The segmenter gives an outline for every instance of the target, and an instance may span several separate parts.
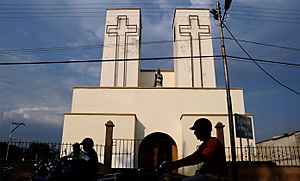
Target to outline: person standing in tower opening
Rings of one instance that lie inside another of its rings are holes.
[[[212,125],[208,119],[204,118],[199,118],[201,119],[196,120],[194,124],[190,129],[193,130],[195,135],[197,139],[203,142],[197,149],[194,153],[179,160],[170,163],[166,163],[164,167],[168,170],[170,170],[185,166],[195,165],[201,163],[203,163],[201,167],[196,171],[195,176],[188,177],[182,180],[185,181],[221,181],[226,180],[226,166],[225,149],[223,145],[220,140],[215,137],[211,137]]]
[[[161,73],[159,68],[158,68],[155,74],[154,88],[155,87],[162,87],[163,85],[163,75]]]

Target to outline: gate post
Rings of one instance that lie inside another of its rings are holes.
[[[224,142],[224,135],[223,128],[226,126],[224,125],[220,122],[219,122],[215,125],[217,137],[221,142],[224,146],[225,145]]]
[[[115,126],[112,121],[109,121],[105,124],[106,128],[106,132],[105,143],[104,160],[104,167],[108,170],[112,169],[111,168],[112,158],[112,153],[113,139],[112,141],[113,133],[113,127]]]

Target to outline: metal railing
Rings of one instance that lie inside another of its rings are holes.
[[[5,160],[7,156],[7,160],[26,161],[35,161],[57,157],[65,156],[72,151],[72,144],[68,143],[45,143],[35,142],[13,141],[8,142],[6,141],[0,141],[0,156],[1,160]],[[236,150],[237,155],[236,160],[244,165],[300,165],[300,146],[271,146],[267,147],[237,147]],[[112,168],[137,168],[138,158],[138,152],[141,140],[131,139],[113,139],[112,158]],[[95,145],[94,148],[98,155],[99,162],[104,163],[104,145]],[[230,147],[226,147],[226,161],[231,162]],[[9,143],[9,152],[6,151]]]
[[[243,162],[246,164],[251,164],[249,165],[258,164],[265,165],[263,164],[272,165],[283,165],[281,166],[287,165],[285,166],[292,165],[300,165],[300,146],[259,146],[255,147],[237,147],[236,150],[237,156],[236,154],[237,161]],[[227,161],[231,161],[232,160],[230,154],[230,147],[226,147],[226,157]]]
[[[113,139],[113,144],[112,163],[112,168],[137,168],[138,158],[138,152],[139,146],[142,140],[132,139]]]
[[[72,152],[72,144],[70,143],[48,143],[36,142],[14,141],[0,141],[0,159],[3,160],[26,161],[33,161],[46,160],[48,159],[61,157],[67,155]],[[98,155],[99,160],[103,161],[104,159],[104,145],[95,145],[94,148]]]

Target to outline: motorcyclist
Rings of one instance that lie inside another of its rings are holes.
[[[60,175],[56,175],[55,181],[56,180],[63,180],[84,181],[90,181],[94,179],[98,171],[98,157],[96,152],[93,148],[94,144],[93,140],[90,138],[85,138],[80,144],[78,143],[73,144],[73,152],[67,156],[65,157],[72,157],[72,159],[67,161],[69,163],[70,167],[65,168],[61,169]],[[83,147],[83,151],[80,150],[80,145],[84,146]]]
[[[86,138],[79,144],[83,146],[84,154],[81,155],[78,160],[75,160],[73,165],[74,169],[76,169],[79,174],[79,178],[81,178],[81,180],[93,180],[98,171],[98,157],[96,152],[93,148],[94,144],[94,141],[90,138]]]
[[[203,142],[194,153],[179,160],[169,163],[164,166],[169,170],[185,166],[196,165],[194,164],[204,163],[200,170],[197,170],[195,176],[188,177],[182,180],[185,181],[215,181],[226,180],[225,176],[226,174],[226,168],[225,149],[223,144],[215,137],[211,137],[212,125],[208,119],[204,118],[199,118],[201,119],[196,120],[194,124],[190,129],[193,130],[195,135],[197,139]]]
[[[73,151],[69,154],[63,157],[63,159],[66,159],[70,158],[72,160],[76,160],[80,158],[84,153],[80,148],[80,144],[77,142],[75,142],[72,146]]]

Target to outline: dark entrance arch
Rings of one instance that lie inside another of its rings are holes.
[[[174,140],[168,135],[164,133],[159,132],[155,132],[146,136],[142,141],[139,148],[138,157],[138,167],[141,168],[155,169],[156,168],[164,161],[170,161],[177,160],[178,157],[177,146]]]

